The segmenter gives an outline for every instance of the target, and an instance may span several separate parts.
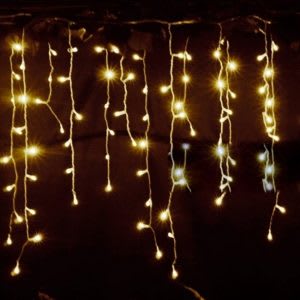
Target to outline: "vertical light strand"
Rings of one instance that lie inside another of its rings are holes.
[[[124,115],[126,120],[126,126],[127,132],[132,144],[132,146],[136,147],[138,145],[137,144],[131,133],[129,116],[127,108],[127,101],[128,95],[127,82],[130,81],[134,80],[135,76],[133,73],[128,73],[126,77],[125,78],[124,69],[124,60],[125,58],[122,54],[120,61],[120,81],[122,82],[124,91],[123,98],[123,110],[121,111],[115,111],[113,116],[118,117]]]
[[[107,114],[108,114],[108,110],[110,105],[110,81],[114,78],[115,74],[114,73],[109,67],[109,53],[107,49],[105,49],[105,68],[106,88],[106,96],[107,96],[105,105],[104,106],[104,118],[106,126],[105,147],[105,157],[107,164],[107,183],[105,189],[106,192],[110,192],[112,191],[110,162],[111,161],[109,149],[109,137],[110,135],[114,136],[116,134],[115,133],[110,127]]]
[[[265,151],[259,154],[258,158],[260,162],[264,163],[264,178],[262,179],[263,187],[265,192],[273,192],[275,196],[275,202],[272,211],[269,223],[267,237],[269,241],[273,241],[272,227],[274,215],[277,208],[282,213],[286,212],[286,208],[278,204],[279,200],[279,191],[277,191],[275,179],[275,163],[274,146],[280,139],[277,133],[277,124],[275,112],[275,96],[274,77],[275,73],[274,68],[274,53],[280,49],[273,40],[271,34],[268,34],[268,22],[264,20],[264,29],[259,29],[264,37],[264,46],[265,52],[257,56],[257,60],[260,62],[266,60],[262,74],[264,85],[259,87],[258,91],[264,98],[264,110],[262,114],[263,120],[267,135],[270,139],[270,146],[264,145]]]
[[[30,238],[29,218],[28,218],[30,214],[35,214],[35,211],[28,207],[28,188],[27,184],[29,180],[37,181],[37,177],[34,175],[30,175],[28,171],[28,156],[33,156],[37,154],[38,148],[34,146],[29,146],[28,135],[28,104],[28,100],[26,78],[25,50],[25,31],[23,28],[22,35],[22,39],[21,46],[22,44],[21,55],[21,63],[20,68],[22,71],[22,83],[23,89],[22,94],[20,97],[20,101],[23,105],[24,132],[24,142],[25,146],[24,151],[24,174],[23,178],[24,206],[23,210],[25,225],[26,235],[26,239],[22,246],[14,268],[11,272],[11,275],[14,276],[20,274],[20,261],[24,253],[25,249],[29,242],[37,243],[43,240],[43,236],[39,233],[31,237]]]
[[[71,177],[72,191],[72,205],[77,206],[79,203],[76,190],[76,174],[75,155],[75,151],[73,138],[74,124],[74,119],[79,121],[83,119],[82,115],[77,112],[75,107],[75,103],[72,78],[73,68],[74,53],[78,51],[78,49],[72,45],[72,34],[71,29],[69,24],[68,27],[68,51],[70,54],[69,69],[68,78],[62,77],[66,79],[64,81],[61,76],[59,80],[61,82],[69,81],[69,85],[71,104],[71,109],[69,119],[69,139],[64,143],[65,147],[70,147],[71,155],[71,167],[66,169],[65,171],[67,174],[71,174],[72,178]]]
[[[14,154],[14,131],[15,125],[16,107],[16,103],[14,87],[15,74],[13,65],[13,61],[15,52],[20,52],[22,48],[22,45],[18,43],[11,45],[11,54],[9,59],[10,63],[10,69],[11,73],[10,80],[11,95],[12,111],[11,118],[10,141],[10,152],[9,156],[5,156],[1,158],[1,163],[8,164],[6,163],[12,162],[14,174],[14,183],[6,186],[3,191],[13,191],[12,199],[11,200],[12,206],[12,210],[10,215],[9,224],[9,229],[6,241],[5,240],[5,245],[9,246],[13,244],[12,238],[13,222],[18,223],[23,222],[23,218],[17,213],[16,206],[16,200],[19,176],[16,161]]]
[[[144,86],[142,92],[144,95],[144,105],[145,113],[142,119],[146,124],[146,129],[144,135],[144,140],[146,144],[145,165],[145,169],[137,171],[137,176],[141,176],[146,175],[148,183],[148,197],[146,203],[145,201],[145,206],[149,208],[149,214],[148,223],[140,222],[137,225],[137,229],[140,230],[146,228],[150,229],[153,235],[154,243],[156,251],[155,256],[157,260],[162,258],[163,254],[158,245],[156,233],[153,227],[153,203],[152,188],[152,184],[149,163],[149,132],[151,127],[151,123],[149,111],[148,106],[148,84],[146,64],[146,50],[144,50],[143,57],[141,57],[137,54],[133,54],[133,59],[142,61],[143,68]]]
[[[52,95],[52,87],[53,77],[54,67],[52,59],[52,56],[57,56],[57,52],[53,49],[52,50],[51,45],[52,44],[48,43],[48,57],[50,69],[48,77],[48,83],[49,89],[48,96],[46,101],[44,101],[38,98],[35,101],[35,103],[39,105],[41,104],[46,106],[55,119],[59,126],[60,132],[62,134],[64,134],[65,131],[61,121],[57,115],[54,111],[50,104],[51,99]]]
[[[233,112],[230,108],[230,98],[236,98],[236,94],[230,89],[229,75],[229,71],[235,71],[238,65],[230,59],[229,50],[229,41],[223,36],[222,27],[220,24],[219,40],[217,49],[213,53],[214,58],[218,60],[219,66],[219,71],[216,86],[219,92],[219,97],[220,107],[221,107],[219,120],[220,124],[220,129],[218,142],[215,151],[216,154],[219,159],[219,166],[221,177],[219,187],[221,194],[215,199],[215,203],[218,207],[222,205],[227,192],[231,192],[231,182],[234,180],[230,174],[230,165],[236,165],[235,160],[230,155],[230,148],[232,141],[232,133],[231,116]],[[225,127],[225,123],[227,123],[228,138],[228,143],[224,142],[225,132],[224,134]],[[223,58],[222,48],[225,47],[225,57]]]

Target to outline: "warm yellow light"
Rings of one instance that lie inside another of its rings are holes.
[[[170,87],[168,86],[163,85],[163,86],[160,87],[160,92],[164,94],[167,93]]]
[[[9,234],[6,240],[4,245],[7,246],[13,245],[11,244],[13,243],[10,235]]]
[[[161,249],[157,249],[156,254],[155,256],[157,260],[160,260],[162,258],[163,254],[160,250]]]
[[[177,183],[178,184],[181,186],[186,186],[187,185],[187,181],[186,178],[180,178]]]
[[[174,176],[178,178],[180,178],[184,176],[184,169],[182,168],[175,168],[174,171]]]
[[[152,205],[152,199],[150,198],[146,201],[145,206],[147,207],[151,207]]]
[[[188,83],[190,80],[190,76],[186,75],[183,75],[182,78],[182,80],[184,83]]]
[[[140,139],[142,140],[139,140],[137,144],[140,149],[146,149],[148,146],[148,141],[144,139]]]
[[[264,86],[262,86],[258,88],[258,93],[260,94],[264,94],[266,91],[266,87]]]
[[[25,176],[32,181],[37,181],[38,177],[36,175],[32,175],[28,174]]]
[[[13,73],[14,78],[19,81],[20,79],[21,81],[21,76],[19,74],[15,73]]]
[[[221,157],[224,156],[225,152],[225,149],[223,145],[217,145],[216,149],[215,147],[215,152],[217,156]]]
[[[1,157],[0,161],[2,164],[6,164],[10,162],[11,158],[11,156],[5,156]]]
[[[18,102],[22,104],[26,104],[28,102],[29,98],[28,96],[23,94],[24,95],[19,95],[17,99],[18,99]]]
[[[75,118],[78,122],[79,121],[83,120],[83,115],[77,112],[75,112]]]
[[[219,59],[221,56],[221,51],[218,49],[213,52],[213,56],[217,59]]]
[[[79,202],[75,194],[72,202],[73,207],[74,206],[76,206],[80,203]]]
[[[272,106],[273,108],[274,103],[274,99],[272,98],[268,98],[270,99],[267,99],[265,103],[267,107],[271,108]]]
[[[181,119],[185,119],[187,116],[185,112],[183,110],[181,113],[180,111],[177,115],[177,117]]]
[[[4,191],[6,192],[10,192],[11,191],[15,188],[15,184],[10,184],[12,185],[8,185],[4,187]]]
[[[172,279],[174,279],[175,280],[179,275],[177,270],[173,267],[172,274]]]
[[[138,222],[136,228],[140,231],[144,229],[150,227],[148,225],[143,222]]]
[[[274,51],[278,51],[279,50],[279,46],[273,41],[272,42],[272,48]]]
[[[190,135],[194,137],[195,135],[196,137],[196,131],[195,130],[191,128],[190,133]]]
[[[147,173],[148,172],[147,168],[146,170],[138,170],[136,173],[137,176],[139,177]]]
[[[258,55],[257,57],[257,61],[262,61],[266,56],[265,52],[264,54]]]
[[[111,52],[118,54],[120,53],[120,51],[118,47],[114,45],[110,45],[112,46],[109,48],[111,48]]]
[[[69,80],[69,78],[64,76],[61,76],[57,77],[58,82],[63,83],[64,83]]]
[[[105,188],[105,192],[111,192],[112,191],[112,187],[111,184],[107,184]]]
[[[270,68],[266,68],[264,71],[264,76],[268,78],[271,78],[269,77],[273,76],[274,72],[274,70]]]
[[[131,80],[135,79],[135,74],[133,73],[128,73],[126,80]]]
[[[36,98],[34,102],[37,104],[45,104],[45,101],[41,100],[40,98]]]
[[[110,69],[106,70],[104,74],[106,79],[109,80],[113,79],[115,76],[115,74],[113,70],[108,70]]]
[[[15,267],[11,272],[11,276],[16,276],[20,274],[20,270],[18,262]]]
[[[169,215],[169,211],[167,210],[165,210],[161,212],[159,216],[160,220],[162,221],[166,221],[167,220]]]
[[[104,48],[100,46],[95,46],[94,49],[95,52],[98,53],[102,53],[104,50]]]
[[[259,153],[257,157],[258,161],[263,162],[266,160],[266,154],[264,153]]]
[[[13,42],[12,47],[16,52],[21,52],[23,49],[23,47],[21,43],[14,43]]]
[[[216,82],[216,87],[219,89],[224,89],[225,88],[225,84],[224,80],[220,79],[219,78]]]
[[[265,168],[265,173],[269,175],[273,174],[274,172],[274,166],[272,165],[267,165]]]
[[[286,212],[286,208],[277,204],[276,207],[282,214],[285,214]]]
[[[268,240],[271,241],[273,240],[273,236],[271,232],[272,231],[269,231],[267,237]]]
[[[43,235],[39,233],[29,239],[30,241],[34,243],[38,243],[42,241],[43,239]]]
[[[24,151],[27,155],[32,156],[32,157],[37,155],[40,151],[38,147],[36,146],[31,146],[26,149],[24,149]]]
[[[229,62],[228,63],[228,69],[231,71],[236,71],[238,66],[237,67],[237,63],[235,61],[231,61]]]
[[[184,107],[184,103],[181,101],[176,101],[174,104],[174,108],[177,112],[182,111]]]
[[[16,216],[14,220],[15,223],[18,224],[22,223],[24,220],[22,216],[16,214]]]
[[[124,111],[118,111],[114,112],[114,116],[117,117],[121,116],[126,114],[126,111],[122,110]]]
[[[27,210],[29,214],[33,216],[34,215],[36,215],[36,211],[37,210],[26,207],[26,211]]]
[[[266,123],[271,124],[273,123],[273,118],[270,116],[266,116]]]
[[[65,174],[71,174],[73,172],[73,168],[71,167],[66,169],[65,170]]]
[[[139,61],[137,60],[142,60],[142,58],[137,54],[133,54],[132,57],[134,60]]]

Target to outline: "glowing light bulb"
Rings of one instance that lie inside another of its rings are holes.
[[[174,172],[174,176],[178,178],[182,177],[184,175],[184,171],[183,168],[175,168]]]
[[[140,149],[146,149],[148,147],[148,143],[147,140],[143,139],[142,139],[140,140],[139,140],[137,144]]]
[[[23,49],[23,47],[21,43],[13,43],[12,46],[13,50],[15,50],[17,52],[21,52]]]
[[[147,114],[145,114],[142,119],[144,122],[148,121],[149,119],[149,115]]]
[[[28,103],[29,99],[28,96],[23,94],[23,95],[18,96],[18,98],[17,98],[19,103],[23,104]]]
[[[108,183],[105,188],[105,192],[111,192],[112,191],[112,187],[111,184]]]
[[[157,260],[159,260],[163,257],[163,253],[159,250],[161,249],[157,249],[155,256]]]
[[[266,153],[259,153],[257,157],[258,161],[263,162],[266,160]]]
[[[11,160],[11,156],[4,156],[0,158],[0,162],[3,164],[6,164],[10,162]]]
[[[220,79],[219,78],[216,82],[216,87],[219,89],[224,89],[225,88],[225,84],[224,80]]]
[[[228,64],[228,69],[231,71],[236,71],[238,66],[237,67],[237,63],[234,61],[229,61]]]
[[[108,69],[108,70],[105,71],[105,75],[104,73],[106,79],[109,80],[113,79],[115,76],[115,75],[114,71]]]
[[[184,107],[184,103],[181,101],[176,101],[174,104],[174,109],[179,112],[180,111],[182,111]]]
[[[167,210],[165,210],[161,212],[159,216],[160,220],[162,221],[166,221],[167,220],[169,215],[169,211]]]
[[[185,84],[186,83],[190,82],[190,76],[186,75],[184,75],[182,76],[182,80]]]
[[[264,94],[266,91],[266,87],[264,86],[262,86],[258,88],[258,93],[260,94]]]
[[[104,50],[104,48],[100,46],[95,46],[94,49],[95,52],[98,53],[102,53]]]
[[[224,156],[225,152],[225,149],[223,145],[217,145],[216,149],[215,149],[217,156],[221,157]]]
[[[65,170],[65,174],[71,174],[73,172],[73,168],[71,167],[66,169]]]
[[[120,54],[120,51],[118,47],[114,45],[111,45],[110,49],[111,47],[111,52],[115,53],[116,54]]]
[[[265,173],[269,175],[273,174],[274,172],[274,166],[272,165],[267,165],[265,169]]]
[[[191,127],[190,134],[192,137],[196,136],[196,131],[192,128]]]
[[[177,116],[177,117],[181,119],[185,119],[187,116],[186,112],[182,111],[178,113]]]
[[[152,199],[150,198],[146,201],[145,206],[148,207],[152,207]]]
[[[67,50],[69,53],[77,53],[78,52],[78,48],[76,47],[72,47]]]
[[[64,147],[68,148],[71,144],[71,140],[70,139],[68,140],[64,143]]]
[[[26,149],[24,149],[24,152],[28,153],[27,154],[27,155],[32,156],[32,157],[37,155],[40,151],[38,147],[36,146],[30,146]]]
[[[273,41],[272,42],[272,50],[277,51],[279,50],[279,46]]]
[[[174,235],[170,232],[168,232],[167,236],[172,239],[174,239]]]
[[[79,202],[76,195],[73,195],[73,199],[72,204],[73,206],[77,206],[79,203]]]
[[[138,227],[136,228],[140,231],[144,229],[150,227],[148,225],[142,222],[138,222],[136,227]]]
[[[274,188],[272,183],[270,182],[266,182],[265,185],[265,189],[268,191],[272,191],[273,189]]]
[[[45,101],[41,100],[40,98],[36,98],[34,102],[36,103],[34,104],[45,104]]]
[[[277,204],[276,205],[275,207],[281,212],[279,213],[285,214],[286,212],[286,208]]]
[[[110,135],[113,136],[115,136],[115,131],[110,129],[108,130]]]
[[[15,73],[13,73],[14,79],[17,79],[15,80],[20,81],[21,80],[21,76],[19,74]]]
[[[218,49],[214,51],[213,54],[214,58],[219,59],[221,56],[222,55],[220,50]]]
[[[79,121],[83,120],[83,115],[77,112],[73,112],[75,113],[75,118],[78,122]]]
[[[13,244],[11,243],[13,243],[10,235],[9,234],[5,242],[5,246],[9,246]]]
[[[141,58],[138,54],[134,54],[133,53],[132,58],[137,61],[139,60],[142,60],[142,56]]]
[[[29,239],[30,241],[34,243],[38,243],[42,241],[43,239],[43,235],[40,233],[37,234]]]
[[[16,215],[16,216],[14,220],[15,223],[18,224],[23,223],[24,220],[23,217],[17,214]]]
[[[173,267],[172,274],[172,278],[173,280],[177,279],[177,278],[179,275],[177,270]]]
[[[126,76],[126,80],[131,80],[135,79],[135,74],[133,73],[128,73],[127,78]]]
[[[136,173],[137,176],[140,177],[147,173],[148,172],[147,168],[146,170],[138,170]]]
[[[181,146],[183,150],[189,150],[190,148],[190,144],[186,143],[183,143]]]
[[[26,212],[27,210],[29,214],[33,216],[36,215],[36,211],[37,210],[33,209],[26,207]]]
[[[267,56],[266,53],[262,54],[257,56],[257,61],[261,61]]]
[[[266,68],[264,71],[264,76],[268,78],[272,77],[274,73],[274,70],[270,68]]]
[[[177,183],[178,185],[182,186],[186,186],[187,184],[187,182],[186,178],[180,178]]]
[[[67,82],[69,79],[69,77],[62,76],[58,76],[57,78],[58,82],[63,83]]]
[[[15,267],[11,272],[11,276],[15,276],[19,275],[21,270],[20,270],[18,262]]]
[[[272,108],[274,104],[274,99],[273,98],[270,98],[266,99],[265,103],[267,107]]]
[[[273,240],[273,236],[271,232],[272,231],[269,231],[267,237],[268,240],[271,241]]]
[[[26,176],[29,180],[33,181],[37,181],[38,177],[35,175],[26,174]]]
[[[9,192],[13,190],[15,188],[15,184],[13,184],[5,186],[4,190],[5,192]]]
[[[167,86],[164,85],[160,87],[160,92],[164,94],[168,92],[170,88],[171,87]]]

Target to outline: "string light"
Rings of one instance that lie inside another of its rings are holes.
[[[148,223],[143,225],[141,229],[141,223],[138,223],[137,228],[140,230],[146,228],[151,230],[153,237],[155,249],[156,250],[155,257],[158,261],[163,257],[163,253],[160,249],[158,244],[157,239],[156,233],[153,226],[153,215],[152,184],[150,171],[149,166],[149,134],[151,123],[149,111],[148,106],[148,81],[146,65],[146,52],[144,49],[143,57],[137,54],[133,54],[132,58],[136,61],[142,61],[143,71],[144,86],[142,92],[144,95],[144,107],[145,113],[142,119],[146,123],[146,127],[144,135],[144,139],[138,141],[137,146],[142,149],[145,149],[145,169],[137,171],[137,176],[141,176],[146,175],[148,184],[148,193],[147,200],[145,204],[149,211]]]
[[[69,147],[71,152],[71,167],[66,169],[65,173],[71,175],[72,195],[72,205],[77,206],[79,203],[76,190],[76,177],[75,154],[75,149],[73,139],[74,123],[74,119],[81,120],[83,116],[76,111],[73,87],[72,75],[73,71],[73,67],[74,53],[78,52],[78,49],[72,45],[72,34],[71,29],[69,24],[68,29],[68,52],[70,53],[69,68],[69,72],[68,77],[61,76],[57,78],[59,82],[63,83],[67,81],[69,82],[69,87],[71,103],[71,109],[69,117],[69,124],[70,122],[68,140],[64,144],[65,147]],[[49,48],[49,52],[53,53],[51,48]],[[50,76],[52,76],[52,72],[51,74]]]
[[[268,34],[268,22],[264,21],[264,29],[259,29],[264,37],[264,53],[257,56],[257,61],[261,62],[265,62],[264,68],[262,73],[263,85],[257,90],[264,98],[264,110],[262,113],[263,121],[266,132],[271,141],[271,145],[269,147],[264,144],[265,152],[258,155],[258,161],[264,164],[264,177],[262,180],[264,192],[271,192],[275,193],[275,203],[271,214],[268,231],[267,238],[271,242],[273,239],[272,228],[273,220],[276,209],[278,209],[281,213],[285,213],[286,209],[278,204],[279,198],[279,192],[276,187],[275,180],[275,163],[274,146],[280,139],[277,133],[277,124],[275,112],[275,95],[274,78],[275,74],[274,69],[274,53],[280,49],[273,40],[271,34]]]
[[[60,132],[62,134],[64,134],[65,131],[61,121],[51,106],[50,103],[52,95],[52,86],[53,78],[54,66],[52,60],[52,56],[57,56],[57,52],[53,49],[52,50],[51,45],[52,44],[48,43],[48,55],[50,70],[48,78],[49,91],[48,96],[46,101],[44,101],[40,99],[39,98],[35,99],[35,103],[39,105],[41,104],[46,106],[49,110],[52,115],[55,119],[59,126]],[[64,77],[59,77],[58,81],[62,83],[66,81]]]
[[[124,58],[126,57],[122,56],[120,60],[120,81],[122,82],[124,91],[123,102],[123,110],[121,111],[116,111],[114,114],[114,116],[118,117],[124,115],[126,119],[126,126],[127,132],[133,146],[135,147],[138,145],[137,144],[131,133],[129,117],[127,109],[127,99],[128,95],[127,84],[128,81],[132,81],[135,77],[136,76],[132,73],[128,73],[128,74],[126,77],[124,73],[124,65],[123,67]]]
[[[230,174],[230,166],[236,166],[236,161],[230,156],[230,149],[232,142],[232,126],[231,117],[233,113],[230,107],[230,98],[236,99],[236,94],[230,89],[230,72],[236,71],[238,67],[235,61],[231,60],[229,50],[230,45],[228,40],[223,36],[222,27],[220,24],[219,40],[217,49],[213,53],[213,57],[219,62],[219,71],[216,83],[216,87],[219,93],[219,100],[221,108],[219,120],[220,124],[220,130],[218,142],[215,148],[215,153],[219,160],[219,165],[221,176],[219,187],[221,194],[215,200],[216,206],[222,206],[224,198],[227,192],[231,192],[231,183],[233,179]],[[228,129],[228,143],[224,142],[224,131],[226,125]],[[225,48],[225,55],[222,55],[222,49]]]
[[[170,69],[170,81],[169,85],[161,86],[160,91],[163,93],[171,92],[171,112],[172,116],[170,132],[169,137],[170,148],[169,155],[170,155],[172,164],[171,169],[171,177],[172,185],[169,193],[168,204],[166,209],[160,213],[159,217],[161,221],[169,221],[170,231],[167,235],[172,238],[173,244],[173,250],[172,273],[171,275],[172,279],[176,279],[179,275],[176,269],[177,259],[177,243],[174,229],[174,225],[173,218],[171,213],[171,209],[173,197],[174,192],[177,185],[189,187],[186,179],[183,174],[182,178],[177,176],[182,172],[176,167],[173,150],[174,150],[174,144],[173,140],[174,130],[175,123],[178,118],[187,120],[190,127],[190,135],[195,137],[196,133],[186,112],[184,109],[186,101],[187,95],[187,85],[191,78],[186,74],[186,60],[191,60],[191,55],[189,55],[187,51],[188,39],[185,46],[185,51],[178,53],[173,53],[172,46],[172,41],[173,37],[171,28],[171,24],[168,24],[169,41]],[[183,100],[181,101],[176,100],[176,97],[174,89],[174,77],[173,73],[174,65],[174,59],[176,58],[183,59],[183,75],[182,79],[184,86],[184,91]],[[186,153],[185,155],[185,165],[186,163]]]
[[[36,156],[39,152],[39,148],[33,145],[29,146],[28,129],[28,114],[27,107],[28,103],[27,88],[25,73],[26,68],[25,61],[24,44],[25,36],[25,32],[24,28],[22,32],[21,55],[21,61],[22,79],[23,93],[20,98],[23,104],[23,113],[24,125],[22,129],[22,133],[24,130],[24,141],[25,145],[24,150],[24,171],[23,180],[24,206],[23,210],[24,218],[22,216],[18,215],[15,209],[15,201],[16,197],[18,181],[18,176],[16,164],[14,157],[14,140],[13,138],[15,117],[16,109],[14,99],[14,93],[13,74],[11,77],[11,88],[13,108],[13,112],[11,132],[11,157],[14,165],[15,173],[15,183],[11,185],[6,187],[6,191],[14,190],[13,201],[13,211],[10,220],[10,228],[8,236],[6,241],[6,245],[11,245],[12,243],[11,235],[12,225],[12,215],[15,215],[15,220],[13,221],[17,224],[25,221],[26,239],[22,246],[14,268],[11,273],[12,277],[20,274],[20,269],[19,265],[25,249],[29,242],[40,242],[42,235],[40,234],[30,237],[29,219],[29,215],[35,215],[36,211],[28,207],[28,188],[27,183],[28,179],[32,181],[36,181],[38,176],[29,174],[29,168],[28,161],[29,157]],[[13,55],[14,53],[12,49],[11,59],[10,57],[12,75],[13,73]]]

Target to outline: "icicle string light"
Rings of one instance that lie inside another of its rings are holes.
[[[262,74],[264,84],[258,88],[258,93],[264,97],[264,110],[262,114],[262,117],[266,132],[271,141],[270,147],[264,145],[265,151],[259,154],[258,159],[261,163],[264,163],[264,178],[262,179],[263,187],[265,192],[276,192],[275,201],[270,219],[267,237],[269,241],[273,241],[272,228],[273,220],[276,209],[278,209],[281,213],[285,213],[286,209],[278,204],[279,198],[279,191],[277,191],[275,179],[275,163],[274,146],[280,139],[277,133],[277,124],[275,112],[275,105],[276,99],[275,95],[274,78],[275,73],[274,68],[274,53],[279,50],[279,48],[272,38],[271,34],[268,34],[268,23],[264,21],[264,29],[259,28],[264,37],[264,53],[257,56],[257,60],[260,62],[264,60],[265,62],[264,68]]]
[[[22,104],[23,104],[24,134],[24,145],[25,143],[24,152],[24,165],[23,188],[24,196],[23,201],[24,205],[23,208],[23,212],[25,224],[26,234],[26,239],[22,246],[14,268],[11,272],[11,275],[14,276],[20,274],[20,261],[24,253],[26,246],[31,242],[36,243],[42,240],[42,234],[37,234],[31,237],[30,235],[29,220],[29,215],[35,214],[35,210],[28,207],[28,188],[27,184],[29,179],[36,181],[37,177],[34,175],[29,174],[28,157],[36,155],[38,152],[38,148],[35,146],[29,146],[28,133],[28,120],[27,101],[23,101]],[[27,99],[26,69],[25,58],[25,31],[23,28],[22,35],[22,39],[20,47],[21,55],[21,63],[20,68],[22,71],[22,93],[21,97]],[[23,221],[23,217],[19,217],[19,222]],[[11,244],[12,241],[8,239],[6,243]],[[14,187],[15,191],[17,186],[15,183]],[[12,94],[13,92],[13,84],[12,86]],[[12,55],[11,60],[12,60]]]
[[[153,207],[152,186],[151,177],[149,163],[149,134],[151,123],[149,111],[148,106],[148,84],[146,64],[146,52],[144,49],[143,57],[141,57],[137,54],[133,54],[133,59],[142,61],[143,67],[144,87],[142,91],[144,95],[144,105],[145,113],[143,117],[143,121],[146,122],[146,128],[144,136],[144,139],[147,145],[145,152],[146,152],[145,157],[145,169],[137,171],[137,175],[140,176],[145,174],[147,176],[148,186],[148,197],[146,203],[145,201],[145,205],[149,210],[149,217],[147,225],[140,221],[137,225],[137,228],[140,230],[144,228],[150,229],[153,235],[154,243],[156,251],[155,256],[158,260],[162,258],[163,254],[158,245],[156,233],[153,227]]]
[[[229,41],[223,36],[222,27],[220,24],[219,40],[217,49],[213,53],[214,58],[219,62],[219,71],[216,86],[219,92],[219,100],[221,108],[219,120],[220,124],[220,130],[218,142],[215,150],[216,154],[219,159],[219,166],[221,177],[219,187],[221,193],[222,194],[215,199],[215,204],[220,207],[223,203],[223,200],[227,193],[227,192],[231,192],[231,182],[234,180],[230,174],[230,165],[236,165],[236,161],[230,156],[230,149],[232,142],[232,129],[231,116],[233,112],[230,107],[230,98],[236,98],[236,95],[230,88],[229,72],[237,70],[237,63],[231,60],[229,52]],[[225,132],[224,134],[225,124],[227,124],[228,132],[228,143],[224,142]],[[225,56],[224,58],[222,50],[225,46]]]
[[[105,65],[106,69],[105,74],[107,84],[106,87],[106,92],[107,96],[105,105],[104,106],[104,118],[106,126],[105,150],[105,157],[107,164],[107,183],[105,189],[106,192],[111,192],[112,190],[111,180],[110,169],[110,159],[111,161],[109,150],[109,136],[115,134],[113,130],[110,129],[108,118],[107,113],[108,115],[108,111],[110,104],[110,82],[114,77],[114,73],[113,71],[109,69],[109,53],[107,49],[105,49]]]
[[[122,82],[124,91],[123,102],[123,110],[121,111],[116,111],[114,114],[114,116],[118,117],[124,115],[126,119],[126,126],[127,132],[133,146],[136,147],[137,145],[136,141],[135,140],[132,135],[130,127],[130,122],[128,113],[127,108],[127,99],[128,95],[127,82],[133,80],[135,77],[133,73],[129,73],[125,78],[124,69],[124,65],[123,67],[124,59],[126,57],[122,56],[120,60],[120,81]]]
[[[57,52],[51,48],[51,44],[49,42],[48,44],[48,55],[50,70],[48,78],[49,91],[48,96],[46,101],[44,101],[38,98],[35,100],[36,104],[46,105],[50,112],[52,114],[59,126],[60,132],[62,135],[65,131],[63,125],[56,113],[54,111],[50,104],[51,99],[52,95],[52,86],[53,78],[54,66],[52,60],[52,56],[57,56]]]
[[[2,158],[1,161],[3,163],[7,163],[12,162],[14,174],[14,182],[11,186],[13,190],[12,201],[11,199],[12,205],[12,210],[10,215],[9,226],[9,230],[7,238],[5,244],[8,246],[12,244],[12,234],[14,217],[16,221],[17,220],[22,220],[21,216],[17,213],[16,206],[16,199],[18,186],[18,182],[19,176],[16,161],[14,154],[14,131],[15,125],[16,107],[14,87],[14,82],[15,78],[14,74],[13,59],[15,54],[14,45],[12,45],[11,49],[11,53],[9,61],[10,61],[10,67],[11,75],[10,79],[11,95],[12,111],[11,118],[10,141],[10,155]],[[7,185],[5,190],[10,189]]]
[[[69,127],[69,135],[68,139],[63,146],[70,148],[71,154],[71,168],[68,168],[69,172],[65,171],[67,174],[71,174],[72,178],[71,180],[72,188],[72,205],[77,206],[79,203],[76,190],[76,176],[75,155],[75,151],[73,139],[74,123],[74,119],[79,121],[82,119],[82,115],[77,112],[75,108],[75,103],[72,78],[73,68],[74,53],[78,51],[76,47],[73,47],[72,42],[72,34],[71,29],[69,24],[68,29],[68,47],[69,45],[68,51],[70,54],[69,68],[69,72],[68,77],[64,80],[58,80],[62,83],[69,81],[69,85],[71,104],[71,109],[69,119],[70,126]]]

